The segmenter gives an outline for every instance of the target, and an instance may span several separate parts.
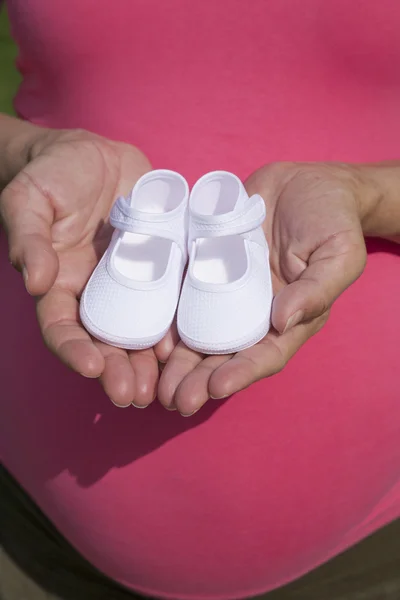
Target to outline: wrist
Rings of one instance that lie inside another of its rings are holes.
[[[12,180],[19,171],[25,167],[32,158],[32,149],[37,142],[47,134],[48,130],[25,121],[4,115],[0,115],[0,154],[1,158],[0,167],[0,191]]]
[[[379,237],[389,239],[400,240],[400,162],[385,162],[381,163],[360,165],[355,166],[359,182],[357,193],[360,219],[364,235],[368,237]]]

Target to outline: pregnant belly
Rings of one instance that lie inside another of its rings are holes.
[[[282,373],[222,402],[212,400],[195,416],[186,420],[156,404],[145,410],[117,409],[105,397],[98,384],[69,372],[43,347],[36,323],[32,299],[26,296],[19,278],[7,264],[3,237],[1,244],[0,270],[4,292],[1,299],[0,375],[2,388],[0,408],[0,452],[4,463],[62,532],[84,556],[107,575],[132,588],[157,597],[194,599],[250,597],[268,590],[308,570],[390,518],[400,515],[400,416],[398,398],[398,311],[400,255],[389,245],[373,246],[366,273],[339,301],[325,330],[309,342]]]

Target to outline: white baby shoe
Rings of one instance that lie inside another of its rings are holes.
[[[270,317],[273,295],[269,262],[269,252],[267,243],[261,226],[266,215],[265,204],[261,196],[255,195],[249,198],[240,179],[231,173],[218,171],[206,175],[197,182],[192,191],[189,204],[189,266],[182,290],[178,310],[178,328],[181,339],[188,347],[206,354],[221,354],[237,352],[258,343],[267,333],[270,326]]]
[[[163,338],[170,326],[175,314],[180,292],[183,273],[187,259],[187,208],[189,193],[187,181],[180,174],[167,170],[156,170],[148,173],[141,177],[127,198],[119,197],[111,210],[110,221],[115,230],[108,248],[92,275],[81,298],[80,314],[84,327],[95,337],[109,344],[127,349],[142,349],[151,347]]]

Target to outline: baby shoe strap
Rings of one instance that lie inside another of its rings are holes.
[[[256,194],[246,200],[243,207],[236,209],[231,212],[218,215],[205,215],[192,212],[190,219],[189,241],[190,245],[195,238],[205,238],[236,235],[250,232],[262,225],[266,215],[265,203],[260,195]]]
[[[132,208],[128,203],[125,198],[121,196],[116,201],[112,208],[110,215],[110,222],[113,227],[121,231],[163,238],[175,242],[179,247],[184,255],[186,254],[186,248],[185,241],[186,237],[185,230],[186,227],[184,211],[179,209],[163,213],[148,213]]]

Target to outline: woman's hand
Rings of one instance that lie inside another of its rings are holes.
[[[159,399],[165,407],[175,407],[184,415],[194,414],[210,397],[223,398],[243,389],[259,379],[270,376],[280,371],[301,346],[323,326],[328,317],[330,307],[339,295],[361,275],[367,260],[361,221],[369,216],[371,207],[365,205],[367,183],[360,168],[338,164],[305,164],[284,163],[264,167],[253,174],[245,184],[249,194],[259,193],[266,200],[267,216],[264,229],[270,248],[270,258],[275,296],[272,312],[272,329],[262,341],[253,347],[233,355],[206,357],[187,348],[181,341],[172,352],[162,373],[159,385]]]
[[[112,204],[117,196],[128,192],[140,176],[152,167],[140,150],[126,144],[113,142],[84,131],[56,131],[43,129],[33,135],[31,147],[26,151],[27,163],[4,189],[0,197],[0,213],[8,235],[10,258],[13,265],[22,272],[28,292],[37,298],[37,310],[39,322],[46,344],[68,366],[87,377],[100,378],[106,392],[115,403],[122,405],[135,404],[146,405],[153,399],[158,379],[158,364],[153,350],[138,352],[127,352],[93,340],[80,324],[78,303],[80,295],[90,275],[108,244],[110,235],[107,219]],[[163,347],[169,347],[166,340]]]

